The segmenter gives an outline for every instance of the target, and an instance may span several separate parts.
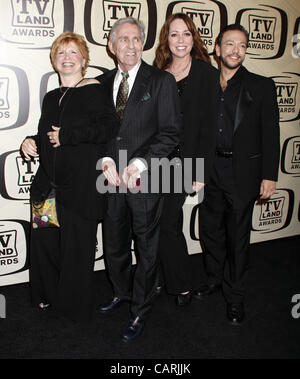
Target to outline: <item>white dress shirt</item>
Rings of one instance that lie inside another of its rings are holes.
[[[118,66],[118,70],[115,76],[113,87],[113,98],[115,106],[116,104],[116,100],[120,84],[123,78],[122,73],[123,72],[120,67],[121,66]],[[129,87],[128,98],[133,87],[136,77],[136,76],[141,64],[141,59],[132,69],[128,71],[129,76],[127,80],[128,82]],[[140,173],[145,170],[147,169],[147,168],[144,163],[139,159],[135,159],[132,163],[138,168]],[[104,165],[104,161],[113,161],[112,159],[108,157],[104,157],[102,161]]]
[[[123,78],[122,73],[123,72],[120,67],[121,66],[118,66],[118,70],[115,76],[113,88],[113,96],[115,106],[116,104],[116,100],[120,84]],[[141,64],[141,61],[140,61],[129,71],[128,72],[129,76],[127,80],[129,85],[129,89],[128,96],[129,97],[131,91],[135,80],[136,76]]]

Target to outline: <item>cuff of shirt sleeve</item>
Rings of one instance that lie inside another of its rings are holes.
[[[102,159],[103,164],[105,161],[115,162],[114,161],[112,158],[108,157],[105,157],[103,158]]]
[[[142,160],[138,159],[135,159],[132,163],[137,167],[140,173],[144,172],[143,171],[147,170],[147,167]]]
[[[102,158],[102,164],[101,162],[102,170],[103,170],[105,166],[105,163],[111,162],[115,163],[113,159],[109,157],[106,157]]]

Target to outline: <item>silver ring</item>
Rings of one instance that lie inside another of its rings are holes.
[[[50,135],[49,139],[52,140],[52,137]]]

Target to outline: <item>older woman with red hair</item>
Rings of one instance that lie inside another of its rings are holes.
[[[56,190],[56,198],[59,228],[33,228],[31,232],[30,257],[30,277],[32,304],[42,309],[48,309],[50,305],[61,315],[76,320],[88,320],[92,315],[94,304],[93,274],[96,243],[97,223],[103,218],[104,208],[104,195],[97,192],[96,187],[97,172],[96,163],[104,155],[106,144],[117,132],[119,124],[101,84],[97,80],[84,77],[89,63],[89,50],[83,36],[70,32],[64,32],[54,41],[50,51],[50,57],[53,68],[59,75],[60,87],[48,92],[44,97],[37,135],[27,138],[22,142],[21,150],[26,160],[39,156],[40,165],[31,187],[31,201],[42,201],[54,186]]]

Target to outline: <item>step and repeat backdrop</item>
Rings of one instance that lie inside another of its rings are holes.
[[[27,162],[22,160],[19,150],[20,145],[25,136],[36,134],[42,101],[46,92],[58,86],[58,79],[50,64],[49,53],[52,42],[63,31],[70,30],[84,35],[90,48],[91,62],[86,76],[93,77],[114,66],[113,61],[107,56],[106,49],[108,33],[116,20],[123,17],[132,16],[142,20],[146,27],[146,38],[143,58],[147,63],[152,63],[160,29],[167,15],[177,12],[184,12],[193,19],[210,53],[213,51],[215,39],[221,28],[230,23],[241,23],[250,32],[250,44],[244,65],[251,71],[270,77],[275,81],[280,112],[281,153],[278,188],[273,197],[266,202],[254,205],[251,239],[252,243],[300,234],[300,72],[300,0],[234,0],[214,1],[124,0],[0,0],[0,279],[0,286],[28,281],[29,252],[28,239],[30,229],[29,194],[30,186],[39,164],[38,159]],[[199,242],[197,198],[188,198],[184,211],[185,216],[184,229],[191,255],[201,251]],[[99,225],[95,261],[95,270],[104,269],[101,233],[101,225]]]

